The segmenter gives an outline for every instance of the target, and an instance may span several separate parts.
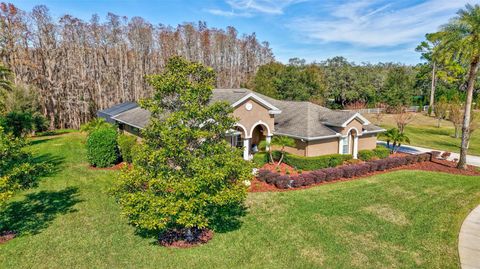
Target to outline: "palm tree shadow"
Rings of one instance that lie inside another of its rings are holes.
[[[25,195],[25,199],[19,201],[15,201],[8,204],[0,211],[0,231],[15,231],[18,237],[26,234],[36,234],[49,226],[50,224],[57,216],[78,211],[72,208],[75,204],[83,201],[78,198],[78,188],[69,187],[59,191],[42,191]]]
[[[49,169],[40,175],[41,176],[50,176],[57,173],[61,170],[64,159],[66,158],[48,153],[46,154],[38,155],[32,158],[32,162],[36,164],[45,164],[49,165],[50,169]]]

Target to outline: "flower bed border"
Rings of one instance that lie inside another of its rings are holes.
[[[305,188],[309,186],[327,182],[345,180],[364,176],[376,172],[382,172],[398,168],[404,166],[433,160],[434,158],[433,154],[429,153],[424,153],[420,154],[400,156],[370,161],[358,164],[348,165],[331,168],[326,168],[291,176],[287,175],[283,175],[279,173],[264,169],[260,169],[257,174],[257,179],[268,184],[273,186],[277,189],[281,190]]]

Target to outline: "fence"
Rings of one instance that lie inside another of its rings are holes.
[[[365,109],[352,109],[348,111],[354,111],[358,112],[362,114],[376,114],[383,113],[385,110],[385,108],[369,108]],[[420,106],[411,106],[406,109],[407,112],[418,112],[420,108],[422,112],[423,111],[427,111],[429,106],[427,105],[422,107]]]

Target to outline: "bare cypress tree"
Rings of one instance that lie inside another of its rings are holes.
[[[207,27],[206,22],[192,23],[184,23],[175,27],[160,25],[156,26],[139,17],[129,18],[108,13],[103,23],[98,15],[94,15],[88,22],[67,14],[57,20],[53,19],[45,6],[37,6],[30,12],[21,11],[12,4],[0,3],[0,61],[14,72],[16,81],[34,85],[41,99],[42,113],[50,119],[50,128],[76,128],[93,117],[96,111],[124,101],[134,101],[151,95],[152,89],[146,84],[144,77],[149,74],[160,73],[170,57],[178,55],[214,68],[218,75],[216,87],[238,87],[249,79],[260,66],[275,60],[267,43],[258,43],[254,34],[239,37],[236,29],[230,26],[225,30]]]

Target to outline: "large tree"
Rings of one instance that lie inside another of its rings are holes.
[[[457,167],[461,169],[466,169],[466,158],[468,150],[471,115],[474,86],[478,71],[480,59],[480,7],[478,4],[473,6],[468,4],[465,8],[458,11],[457,16],[453,18],[450,22],[442,27],[441,31],[437,33],[438,45],[438,49],[445,59],[452,59],[469,65],[467,80],[467,92],[464,110],[464,116],[462,130],[462,137],[459,162]]]
[[[151,122],[142,133],[144,139],[142,148],[134,159],[132,168],[124,172],[116,191],[116,195],[124,213],[132,224],[140,229],[163,235],[167,232],[175,231],[183,236],[187,240],[194,240],[199,231],[206,228],[215,228],[229,224],[235,220],[246,196],[246,187],[243,181],[251,179],[251,166],[241,158],[241,154],[238,149],[228,146],[225,139],[226,133],[234,128],[235,119],[231,116],[232,109],[229,104],[222,102],[211,103],[212,90],[216,75],[213,70],[198,63],[191,63],[180,57],[173,57],[168,62],[165,71],[160,75],[149,76],[148,80],[154,91],[153,98],[142,101],[142,106],[151,112]]]

